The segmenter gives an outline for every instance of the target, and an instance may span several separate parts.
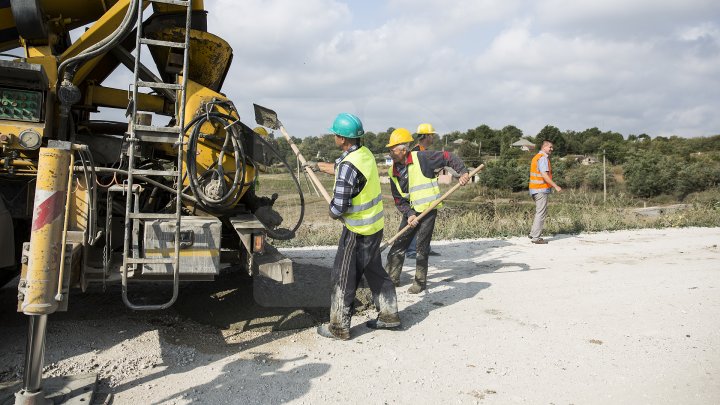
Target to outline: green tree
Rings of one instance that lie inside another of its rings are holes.
[[[484,170],[480,172],[480,182],[490,188],[501,190],[507,190],[516,192],[521,191],[527,188],[528,180],[528,175],[527,168],[517,165],[516,161],[499,159],[496,161],[489,162]]]
[[[582,144],[581,139],[577,132],[573,131],[566,131],[562,133],[562,135],[565,141],[566,147],[566,154],[583,154],[582,148]]]
[[[590,190],[603,190],[603,167],[599,164],[594,164],[596,165],[586,166],[584,181],[583,187]],[[605,175],[605,179],[607,187],[610,188],[615,182],[614,178],[609,171]]]
[[[677,174],[677,192],[680,198],[683,199],[692,192],[704,191],[713,187],[717,187],[720,182],[720,163],[699,160],[685,165]]]
[[[499,131],[500,145],[500,149],[499,153],[502,154],[509,150],[515,149],[509,145],[521,139],[523,135],[522,130],[512,125],[507,125]]]
[[[536,142],[537,150],[540,150],[543,140],[547,139],[553,142],[554,149],[554,153],[560,156],[564,156],[566,153],[566,143],[564,138],[558,128],[550,125],[546,125],[538,134],[536,137]]]
[[[649,152],[643,152],[641,151],[627,161],[623,166],[624,175],[628,191],[635,196],[647,198],[657,196],[663,194],[672,194],[675,190],[677,175],[680,169],[678,159]]]

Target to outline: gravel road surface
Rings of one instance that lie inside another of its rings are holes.
[[[407,294],[415,264],[407,260],[398,294],[402,327],[399,331],[371,331],[363,323],[376,315],[370,309],[353,317],[352,340],[341,342],[316,336],[315,325],[327,319],[327,308],[262,308],[252,302],[252,284],[237,275],[227,275],[212,283],[183,284],[179,304],[166,311],[149,313],[129,311],[122,305],[118,286],[72,295],[69,312],[50,316],[46,350],[45,377],[93,372],[99,375],[103,389],[112,393],[116,404],[335,403],[402,404],[719,404],[720,396],[720,228],[684,228],[551,236],[549,245],[532,245],[527,238],[489,239],[433,242],[433,248],[443,255],[430,258],[429,290],[419,295]],[[13,312],[15,290],[11,283],[0,291],[0,383],[21,377],[27,319]],[[300,271],[330,272],[335,247],[284,250]],[[139,293],[155,291],[141,286]]]

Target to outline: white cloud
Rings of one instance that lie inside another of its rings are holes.
[[[716,78],[720,65],[720,3],[705,0],[673,1],[630,0],[588,1],[484,1],[394,0],[365,3],[318,0],[299,2],[285,0],[257,1],[206,0],[210,31],[226,39],[235,48],[235,61],[226,81],[226,93],[247,110],[253,101],[276,109],[286,125],[298,135],[320,135],[338,111],[358,112],[369,130],[381,131],[392,125],[413,128],[421,121],[430,121],[442,132],[461,131],[484,123],[497,128],[513,123],[531,136],[548,123],[563,129],[583,130],[594,126],[627,134],[645,132],[656,136],[681,132],[688,136],[720,134],[720,117],[707,112],[719,109],[720,79]]]

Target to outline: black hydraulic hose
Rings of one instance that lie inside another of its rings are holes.
[[[246,183],[244,180],[246,176],[246,167],[248,160],[252,161],[251,157],[247,156],[241,137],[241,132],[236,125],[239,120],[233,116],[215,111],[200,114],[187,124],[184,129],[184,134],[193,129],[188,138],[186,161],[187,166],[186,171],[188,178],[189,187],[196,198],[198,205],[205,210],[218,214],[230,209],[237,200],[244,187],[249,186],[254,182]],[[198,182],[196,158],[197,154],[197,143],[199,139],[200,129],[206,122],[215,122],[221,124],[227,133],[217,162],[213,163],[202,176],[215,175],[222,179],[224,175],[222,164],[222,160],[227,147],[232,144],[235,161],[235,174],[233,183],[230,189],[219,198],[211,199],[202,191]],[[274,239],[283,240],[293,239],[304,218],[305,208],[304,195],[300,184],[292,169],[283,156],[268,142],[260,136],[253,132],[256,137],[283,163],[294,182],[300,198],[300,212],[298,220],[292,229],[267,229],[267,234]],[[234,109],[230,104],[229,108],[234,111]],[[206,110],[212,107],[208,104]]]
[[[58,84],[65,79],[64,73],[68,66],[73,65],[73,71],[78,63],[89,59],[106,52],[111,48],[115,46],[125,38],[135,24],[137,17],[137,7],[140,1],[131,0],[128,9],[120,25],[107,37],[92,45],[77,55],[62,62],[58,67],[58,77],[57,75]],[[72,71],[70,76],[75,76]],[[72,82],[72,77],[67,79]]]
[[[238,199],[243,187],[247,185],[244,181],[246,170],[247,159],[238,130],[233,124],[236,119],[228,115],[210,111],[195,118],[185,127],[185,132],[191,128],[193,129],[188,138],[186,161],[189,185],[201,208],[213,212],[229,209]],[[204,175],[217,176],[216,180],[222,184],[224,173],[222,165],[222,161],[226,147],[231,143],[235,160],[234,178],[230,189],[217,198],[210,197],[202,190],[198,182],[196,158],[200,129],[206,122],[216,122],[222,125],[226,130],[226,137],[218,161],[217,168],[206,171]]]
[[[81,160],[82,158],[82,154],[85,154],[90,164],[91,178],[91,184],[94,185],[88,189],[92,190],[91,198],[92,200],[89,209],[89,218],[88,220],[90,225],[89,232],[89,244],[94,245],[99,240],[100,236],[97,232],[97,199],[98,201],[97,192],[97,187],[95,187],[97,180],[97,176],[95,168],[96,166],[93,156],[89,148],[85,150],[81,150]]]
[[[305,208],[305,204],[303,191],[298,179],[284,157],[266,140],[261,136],[253,132],[256,137],[280,160],[287,169],[296,186],[300,200],[300,212],[298,220],[292,230],[282,229],[273,230],[268,228],[267,232],[270,237],[280,240],[288,240],[294,238],[295,233],[300,226],[304,218]]]
[[[96,188],[94,186],[95,182],[94,171],[94,163],[87,159],[87,155],[84,150],[80,149],[78,152],[84,173],[86,190],[90,193],[90,200],[88,216],[88,243],[93,246],[97,239],[94,234],[95,232],[95,220],[94,216],[95,212],[95,203],[97,199]],[[93,187],[90,186],[91,183]]]

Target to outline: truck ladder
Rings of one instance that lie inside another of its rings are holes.
[[[185,115],[191,19],[191,0],[150,0],[150,4],[155,3],[170,4],[186,8],[184,42],[162,41],[143,37],[143,0],[132,0],[139,2],[138,12],[136,46],[134,52],[134,85],[132,91],[132,113],[129,129],[127,156],[128,156],[128,172],[126,184],[125,222],[122,271],[122,300],[130,308],[136,310],[156,310],[168,308],[177,300],[179,289],[180,251],[180,241],[182,210],[182,177],[184,157],[184,133],[183,128]],[[141,267],[145,264],[160,264],[171,265],[173,274],[173,294],[169,301],[162,304],[150,305],[135,305],[128,298],[128,268],[137,266]],[[151,258],[131,256],[131,249],[133,245],[133,234],[139,239],[139,235],[133,231],[141,221],[155,219],[175,219],[174,257],[168,258]],[[174,214],[140,213],[139,205],[133,200],[139,198],[139,193],[133,192],[134,176],[157,177],[173,177],[176,183],[176,209]],[[177,84],[179,76],[175,75],[175,83],[153,82],[141,80],[141,53],[142,45],[169,47],[170,51],[174,49],[182,49],[183,55],[181,70],[181,83]],[[161,127],[138,124],[139,87],[175,92],[175,126]],[[160,142],[173,143],[177,151],[177,170],[142,170],[135,167],[135,148],[142,142]]]

